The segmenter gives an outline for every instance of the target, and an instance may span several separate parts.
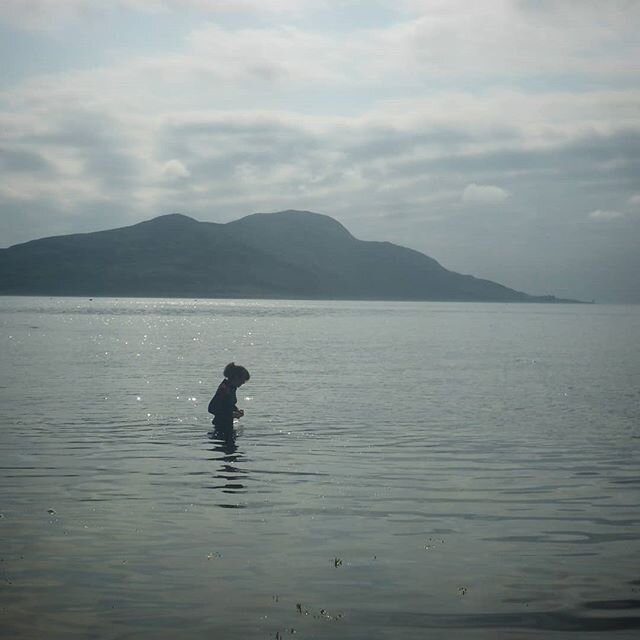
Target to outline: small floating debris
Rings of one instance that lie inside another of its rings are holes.
[[[319,610],[319,612],[315,614],[311,614],[309,610],[305,608],[303,609],[302,603],[296,603],[296,610],[299,615],[303,615],[307,616],[312,615],[313,618],[317,620],[322,619],[336,621],[343,619],[343,614],[339,613],[334,615],[330,614],[327,610],[323,608]],[[292,634],[296,633],[295,629],[291,628],[289,632]]]
[[[425,544],[424,548],[425,550],[429,550],[433,548],[434,547],[436,543],[444,544],[444,539],[430,537]]]
[[[214,558],[221,558],[222,556],[220,552],[214,552],[212,553],[208,553],[207,555],[207,559],[210,560]]]
[[[468,591],[467,587],[462,586],[460,587],[459,587],[457,592],[459,596],[464,596],[467,592]]]
[[[323,619],[333,621],[337,621],[342,618],[342,614],[332,615],[324,608],[320,610],[318,615],[313,616],[314,619]]]
[[[56,513],[57,512],[53,509],[51,508],[47,510],[47,513],[50,515],[55,515]]]
[[[341,558],[335,557],[334,560],[334,567],[337,567],[342,566],[343,563]]]

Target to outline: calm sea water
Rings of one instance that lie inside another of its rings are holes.
[[[239,638],[578,638],[638,637],[640,627],[640,307],[483,304],[0,298],[0,637],[5,638]],[[253,377],[238,393],[245,412],[233,444],[213,438],[206,404],[231,359],[248,367]]]

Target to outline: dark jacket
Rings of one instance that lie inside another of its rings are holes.
[[[236,405],[237,401],[236,392],[236,387],[229,382],[230,381],[226,379],[222,381],[210,402],[208,408],[209,413],[214,414],[213,424],[218,427],[231,429],[233,425],[233,412],[238,410]]]

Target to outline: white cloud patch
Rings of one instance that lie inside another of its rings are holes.
[[[598,209],[591,212],[588,216],[590,220],[601,222],[605,222],[614,220],[622,218],[625,214],[622,212],[614,210],[602,210]]]
[[[189,177],[190,173],[184,163],[176,159],[171,159],[162,165],[162,173],[167,179],[171,180]]]
[[[494,185],[481,185],[473,183],[466,186],[462,194],[462,198],[463,202],[467,203],[489,205],[502,203],[510,196],[506,190]]]

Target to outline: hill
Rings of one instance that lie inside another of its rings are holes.
[[[449,271],[425,254],[387,242],[362,241],[354,238],[346,228],[330,217],[306,211],[284,211],[270,214],[254,214],[226,224],[201,222],[180,214],[165,215],[132,226],[104,231],[39,239],[0,250],[0,294],[11,295],[153,296],[162,297],[241,297],[423,300],[558,302],[553,296],[531,296],[490,281]]]

